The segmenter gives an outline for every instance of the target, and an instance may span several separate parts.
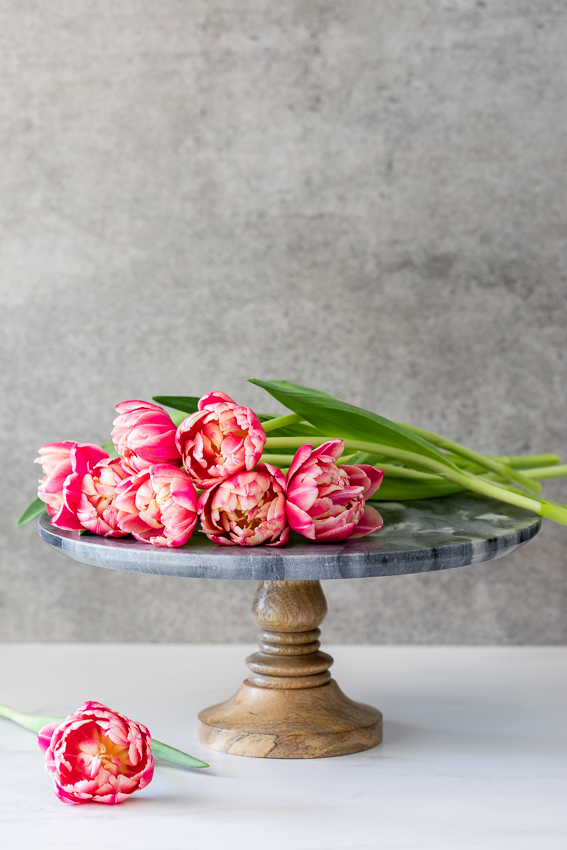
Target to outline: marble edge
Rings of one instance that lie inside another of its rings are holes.
[[[158,550],[148,547],[148,551],[136,549],[136,560],[131,559],[132,550],[123,545],[101,545],[100,541],[76,540],[66,532],[53,532],[44,516],[39,522],[39,536],[49,544],[61,549],[64,554],[78,562],[113,570],[192,578],[247,580],[326,580],[350,578],[383,577],[437,571],[498,559],[521,547],[538,533],[542,519],[534,515],[534,522],[522,529],[512,529],[486,539],[415,549],[371,552],[349,549],[348,544],[342,545],[337,552],[321,551],[324,544],[306,544],[302,551],[281,553],[277,550],[260,547],[254,550],[231,550],[212,548],[209,552],[181,550]],[[317,552],[305,553],[307,546],[317,547]],[[268,563],[257,562],[262,557],[269,559]]]

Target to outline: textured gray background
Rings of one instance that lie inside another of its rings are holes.
[[[2,640],[252,640],[251,584],[125,575],[77,565],[40,543],[34,526],[16,532],[12,524],[34,492],[36,448],[48,440],[106,440],[117,401],[160,393],[198,394],[218,388],[257,408],[277,410],[245,377],[281,377],[316,386],[394,418],[432,428],[485,452],[567,451],[566,351],[567,5],[549,0],[474,2],[269,2],[265,0],[72,0],[5,0],[0,6],[0,250],[2,296],[2,509],[0,635]],[[508,559],[443,574],[325,584],[331,607],[324,636],[335,641],[553,643],[567,639],[567,529],[546,524],[538,539]],[[547,490],[566,501],[567,483]]]

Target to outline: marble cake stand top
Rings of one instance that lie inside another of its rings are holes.
[[[382,514],[385,524],[382,530],[365,538],[333,544],[314,544],[295,534],[284,547],[231,547],[214,544],[198,531],[184,547],[167,549],[137,542],[132,538],[109,538],[63,531],[50,525],[46,514],[39,519],[39,531],[41,538],[76,561],[109,569],[185,577],[249,580],[320,580],[399,575],[448,569],[499,558],[515,550],[536,535],[540,529],[541,518],[515,507],[469,494],[421,501],[372,503]]]

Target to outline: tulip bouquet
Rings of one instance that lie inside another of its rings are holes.
[[[330,542],[365,536],[382,528],[380,513],[367,502],[377,497],[382,501],[430,498],[471,491],[506,502],[567,525],[567,506],[540,498],[541,480],[567,476],[567,468],[554,453],[525,456],[485,456],[424,429],[397,423],[324,393],[283,381],[267,382],[251,379],[291,411],[285,415],[260,414],[240,405],[223,392],[212,392],[202,397],[154,396],[153,402],[127,401],[118,404],[110,442],[102,446],[67,441],[41,446],[37,460],[45,473],[39,484],[38,497],[18,520],[20,526],[47,510],[55,527],[115,537],[131,535],[137,540],[159,546],[175,547],[185,545],[197,527],[218,545],[281,546],[288,541],[290,529],[315,542]]]

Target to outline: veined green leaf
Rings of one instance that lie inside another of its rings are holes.
[[[152,400],[158,404],[165,406],[175,411],[179,411],[185,414],[184,419],[188,415],[198,411],[198,407],[199,397],[193,396],[153,396]],[[260,413],[256,413],[261,422],[268,421],[279,418],[279,414]]]
[[[42,515],[45,511],[45,503],[38,497],[36,497],[25,510],[16,523],[16,527],[20,527]]]
[[[285,381],[263,381],[256,379],[249,379],[251,383],[263,388],[281,403],[294,412],[300,414],[325,435],[330,437],[372,442],[422,455],[443,464],[447,468],[457,470],[455,464],[433,445],[421,437],[412,433],[401,426],[374,413],[347,403],[320,391],[304,387]]]
[[[158,404],[171,408],[175,410],[182,411],[188,414],[196,412],[198,409],[198,405],[199,397],[187,396],[153,396],[152,400]]]
[[[469,489],[486,496],[493,497],[539,514],[544,508],[557,522],[564,512],[567,525],[567,510],[561,506],[549,506],[527,494],[512,491],[457,467],[450,459],[425,439],[392,422],[369,411],[345,403],[329,395],[284,381],[266,382],[250,379],[252,383],[264,388],[289,409],[301,415],[328,436],[344,439],[344,451],[361,451],[389,456],[403,462],[406,467],[438,474],[465,489]],[[297,447],[297,437],[267,437],[266,450]],[[325,438],[314,438],[311,444],[320,446]]]

